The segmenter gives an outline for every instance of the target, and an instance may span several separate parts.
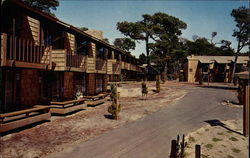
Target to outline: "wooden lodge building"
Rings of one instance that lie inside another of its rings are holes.
[[[107,81],[119,81],[122,74],[124,80],[136,80],[137,72],[141,70],[138,64],[138,60],[134,57],[111,45],[106,42],[78,29],[34,8],[27,6],[21,2],[13,1],[9,1],[2,4],[1,23],[2,27],[1,40],[0,81],[0,85],[2,93],[0,97],[1,103],[0,113],[15,111],[24,106],[29,107],[36,105],[47,105],[52,101],[66,101],[73,100],[74,94],[78,91],[82,92],[84,96],[93,96],[107,91]]]
[[[203,75],[203,79],[205,82],[209,80],[209,82],[229,82],[232,80],[231,76],[232,74],[233,64],[235,57],[236,56],[198,56],[192,55],[187,57],[188,62],[184,64],[184,74],[186,81],[193,83],[194,82],[198,82],[201,75]],[[237,62],[236,69],[236,73],[243,71],[246,71],[247,69],[249,58],[248,56],[239,56]]]

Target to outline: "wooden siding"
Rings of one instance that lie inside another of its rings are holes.
[[[87,73],[96,73],[96,58],[94,58],[88,57],[87,60]]]
[[[75,45],[75,35],[71,34],[66,32],[65,35],[65,44],[64,42],[65,46],[65,49],[70,50],[74,55]]]
[[[62,49],[57,49],[59,50],[52,50],[51,55],[52,66],[55,71],[64,71],[66,67],[66,50]]]
[[[113,62],[110,60],[108,60],[107,63],[107,74],[113,74]]]
[[[23,20],[21,32],[21,37],[29,39],[32,39],[35,43],[37,45],[41,44],[40,43],[40,21],[24,14],[23,14],[22,18]]]

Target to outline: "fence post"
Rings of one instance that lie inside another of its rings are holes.
[[[197,145],[196,143],[195,148],[195,158],[200,158],[201,156],[201,149],[200,145]]]
[[[172,140],[171,145],[171,149],[170,158],[177,158],[177,148],[176,150],[177,146],[176,140]]]

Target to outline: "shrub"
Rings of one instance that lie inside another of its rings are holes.
[[[111,84],[111,91],[110,98],[112,102],[111,106],[108,107],[108,111],[111,115],[112,113],[113,118],[117,120],[119,119],[119,113],[121,110],[121,106],[122,105],[118,104],[119,95],[118,97],[117,86],[118,85]]]
[[[147,96],[148,92],[148,90],[147,86],[145,82],[142,82],[142,96]]]

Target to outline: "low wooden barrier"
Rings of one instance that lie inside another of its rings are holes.
[[[58,114],[68,114],[68,113],[83,109],[84,107],[84,105],[85,99],[76,99],[78,100],[73,100],[61,102],[50,102],[51,106],[51,113]]]
[[[83,98],[87,99],[86,100],[86,104],[89,106],[93,106],[101,104],[107,101],[107,98],[106,97],[110,94],[108,93],[102,93],[104,94],[99,94],[95,96],[84,96]]]
[[[0,133],[4,132],[21,127],[41,121],[50,119],[51,114],[50,113],[50,107],[48,106],[36,106],[34,107],[29,109],[12,112],[7,113],[3,114],[0,114]]]

